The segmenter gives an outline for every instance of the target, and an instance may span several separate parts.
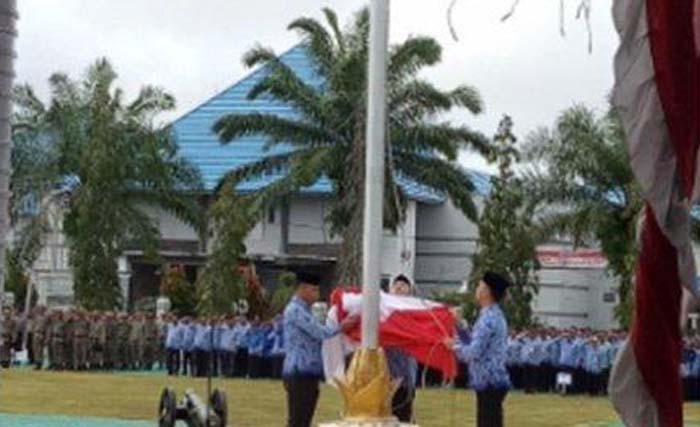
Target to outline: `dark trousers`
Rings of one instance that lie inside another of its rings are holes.
[[[287,396],[287,412],[288,414],[287,427],[310,427],[319,397],[319,380],[311,378],[288,378],[284,380],[284,385]]]
[[[169,375],[179,375],[180,359],[180,350],[174,349],[167,349],[167,359],[166,363],[167,369]]]
[[[415,395],[415,389],[412,387],[401,386],[396,392],[393,397],[392,404],[392,413],[400,422],[408,423],[412,421],[413,402]]]
[[[183,351],[182,364],[182,375],[187,375],[194,376],[194,355],[193,351]]]
[[[211,351],[199,349],[195,349],[195,366],[194,375],[197,377],[204,377],[209,375],[210,369],[212,365],[213,360],[210,359],[214,356]]]
[[[234,371],[235,354],[230,351],[219,351],[219,360],[221,375],[228,378],[233,377]]]
[[[503,427],[503,402],[508,390],[492,388],[477,392],[477,427]]]
[[[246,377],[248,372],[247,373],[248,365],[248,352],[247,348],[243,348],[237,350],[235,357],[234,368],[234,377]]]
[[[248,378],[259,378],[263,377],[263,360],[261,356],[257,355],[248,355]]]
[[[519,390],[523,388],[523,369],[521,365],[511,365],[507,367],[507,368],[512,385],[513,383],[513,388]]]
[[[282,377],[283,364],[284,360],[284,356],[282,355],[276,355],[278,356],[273,356],[272,361],[272,374],[271,372],[272,378],[273,378],[277,379]]]

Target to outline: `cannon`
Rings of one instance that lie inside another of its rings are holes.
[[[226,396],[225,392],[217,389],[214,390],[209,397],[208,405],[192,390],[187,390],[179,405],[175,393],[171,388],[166,388],[162,391],[159,406],[159,427],[175,427],[178,420],[184,421],[187,427],[227,427],[228,411]]]

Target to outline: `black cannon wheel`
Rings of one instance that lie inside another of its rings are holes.
[[[211,406],[219,421],[218,427],[226,427],[228,419],[228,411],[226,393],[223,391],[215,389],[211,397],[210,402]]]
[[[168,387],[162,390],[159,407],[159,427],[175,427],[176,419],[176,396],[174,391]]]

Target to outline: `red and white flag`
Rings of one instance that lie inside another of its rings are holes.
[[[453,352],[443,345],[445,338],[454,336],[456,331],[455,319],[448,306],[428,300],[409,296],[402,296],[380,293],[380,314],[379,337],[380,345],[385,348],[398,348],[424,365],[441,371],[446,378],[451,379],[457,375],[457,364]],[[344,361],[345,354],[359,346],[361,332],[359,326],[346,335],[325,341],[323,346],[324,368],[328,380],[343,377],[345,368]],[[359,290],[345,290],[337,289],[332,294],[328,319],[330,323],[339,322],[347,316],[361,314],[362,297]]]
[[[621,42],[615,61],[616,82],[612,100],[620,114],[626,135],[632,169],[639,184],[646,203],[635,282],[635,312],[630,336],[616,360],[609,386],[612,402],[627,427],[681,427],[683,423],[681,382],[680,378],[682,306],[685,294],[697,294],[695,264],[690,239],[690,205],[696,201],[698,146],[700,142],[700,62],[698,58],[695,0],[616,0],[612,11]]]

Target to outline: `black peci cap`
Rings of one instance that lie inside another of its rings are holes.
[[[482,279],[489,287],[495,299],[500,302],[505,295],[507,289],[510,285],[509,281],[504,277],[497,273],[489,271],[485,273]]]
[[[314,286],[320,286],[321,280],[319,276],[315,274],[306,272],[297,272],[296,274],[297,282],[297,286],[302,284],[306,284]]]

